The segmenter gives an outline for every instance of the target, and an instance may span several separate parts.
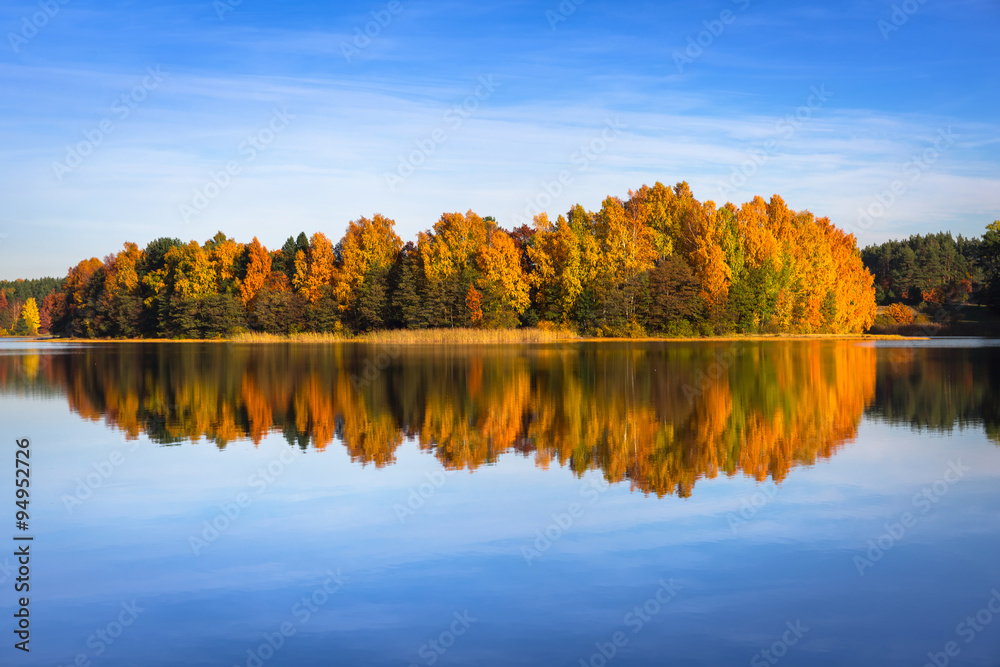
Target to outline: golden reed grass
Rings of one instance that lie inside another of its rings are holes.
[[[449,329],[387,330],[350,336],[343,334],[302,333],[286,335],[279,335],[249,332],[237,334],[229,339],[234,342],[243,343],[331,343],[356,342],[395,345],[497,344],[514,344],[558,342],[578,338],[574,332],[563,330],[547,330],[535,328],[523,329],[490,329],[453,328]]]

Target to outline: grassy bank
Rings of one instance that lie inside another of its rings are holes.
[[[229,340],[241,343],[283,343],[287,342],[322,343],[356,342],[393,345],[448,344],[516,344],[557,342],[577,339],[577,335],[567,331],[536,329],[482,329],[457,328],[451,329],[387,330],[351,336],[332,334],[300,333],[285,336],[259,333],[245,333],[234,336]]]
[[[926,328],[913,330],[909,335],[902,332],[891,332],[860,334],[741,334],[701,337],[649,337],[633,338],[581,337],[570,331],[534,329],[456,329],[389,330],[351,336],[343,334],[302,333],[287,335],[246,332],[222,339],[73,339],[42,337],[34,339],[40,341],[59,341],[72,340],[77,343],[215,343],[270,344],[286,343],[325,344],[360,343],[386,345],[504,345],[578,342],[706,342],[769,341],[773,342],[829,340],[894,340],[924,338],[928,335]]]
[[[737,341],[793,341],[816,340],[891,340],[905,338],[899,335],[891,334],[874,335],[870,334],[753,334],[705,337],[652,337],[630,338],[582,337],[564,330],[518,329],[427,329],[423,330],[390,330],[359,335],[352,337],[330,334],[296,334],[287,336],[253,333],[240,334],[229,339],[234,342],[245,343],[285,343],[289,342],[322,343],[356,342],[377,344],[400,345],[490,344],[528,344],[570,342],[714,342]]]

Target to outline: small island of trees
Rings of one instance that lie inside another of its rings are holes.
[[[866,332],[876,320],[877,303],[902,289],[882,251],[865,249],[878,281],[867,266],[853,236],[807,211],[793,212],[777,194],[766,201],[760,196],[740,206],[697,201],[685,181],[671,188],[659,183],[630,192],[626,200],[608,196],[597,213],[577,205],[553,221],[543,213],[532,224],[505,231],[492,216],[445,212],[431,228],[405,244],[395,232],[395,222],[381,215],[353,220],[336,244],[322,232],[288,238],[281,248],[269,250],[255,238],[244,244],[220,232],[204,243],[162,237],[141,248],[129,241],[116,254],[80,261],[61,282],[49,279],[0,284],[0,317],[8,313],[5,332],[42,333],[89,338],[217,338],[247,332],[283,335],[310,332],[348,335],[390,329],[539,327],[593,336],[694,336],[738,333],[851,334]],[[957,264],[946,276],[961,288],[968,268]],[[15,285],[23,299],[4,297],[6,285]]]

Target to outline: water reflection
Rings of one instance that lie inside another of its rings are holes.
[[[555,462],[579,474],[597,468],[612,482],[629,480],[635,490],[688,497],[698,479],[742,473],[758,480],[783,480],[793,467],[828,457],[854,438],[864,413],[938,429],[985,419],[992,434],[997,434],[996,376],[991,349],[882,349],[850,342],[812,341],[775,343],[593,344],[533,347],[399,348],[353,345],[110,344],[0,355],[0,392],[65,396],[72,410],[87,420],[100,420],[132,437],[144,434],[157,443],[174,444],[206,438],[221,448],[243,438],[258,443],[267,433],[279,430],[292,445],[321,450],[340,442],[357,463],[390,466],[402,441],[411,437],[449,469],[475,469],[513,451],[532,457],[543,469]]]
[[[907,424],[916,429],[949,434],[953,429],[983,426],[991,440],[1000,444],[1000,351],[991,341],[981,341],[981,345],[945,347],[941,344],[901,345],[880,350],[877,368],[877,395],[868,415],[898,424]]]

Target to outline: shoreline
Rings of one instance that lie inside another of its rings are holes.
[[[904,341],[931,340],[930,336],[906,336],[891,334],[740,334],[699,337],[659,337],[651,336],[632,338],[610,337],[561,336],[554,333],[536,338],[531,336],[532,330],[495,330],[498,335],[484,335],[479,339],[464,337],[463,330],[445,329],[438,330],[428,329],[412,338],[366,334],[351,338],[326,334],[256,335],[250,338],[236,337],[209,339],[141,338],[116,339],[110,338],[67,338],[50,336],[30,337],[10,337],[17,340],[43,343],[50,342],[69,342],[89,344],[128,343],[223,343],[244,345],[299,344],[312,345],[353,344],[423,346],[458,345],[490,345],[495,346],[591,343],[643,343],[742,342],[863,341]]]

